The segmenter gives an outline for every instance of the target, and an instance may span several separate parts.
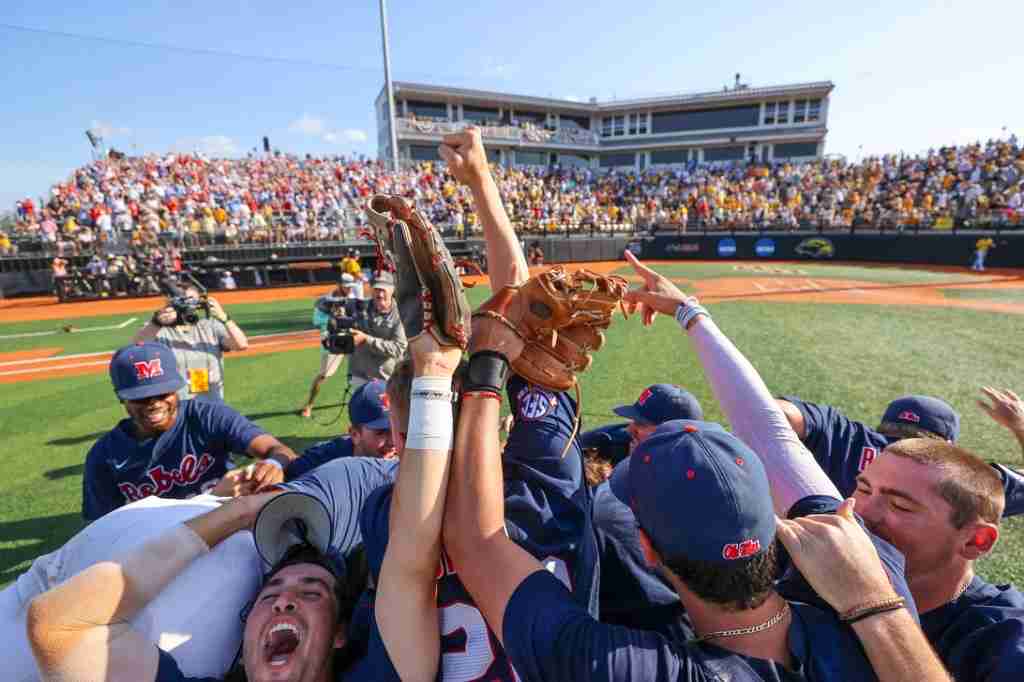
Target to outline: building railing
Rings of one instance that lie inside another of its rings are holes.
[[[552,131],[532,125],[521,126],[505,125],[498,126],[490,125],[479,125],[483,139],[530,144],[560,144],[598,146],[598,136],[592,131],[575,128],[569,128]],[[467,121],[457,122],[398,118],[396,129],[398,133],[402,133],[440,136],[460,131],[472,123]]]

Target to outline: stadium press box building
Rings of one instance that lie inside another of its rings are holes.
[[[737,86],[716,91],[602,102],[595,99],[585,102],[404,82],[393,82],[397,144],[402,162],[438,160],[437,147],[443,135],[472,123],[480,127],[491,161],[510,166],[584,166],[596,169],[634,169],[685,164],[689,162],[724,162],[755,158],[764,161],[789,159],[799,161],[820,158],[824,154],[829,98],[834,84],[828,81],[764,87]],[[391,158],[386,93],[383,87],[376,101],[379,158]]]

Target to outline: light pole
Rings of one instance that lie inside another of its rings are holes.
[[[387,26],[386,0],[379,0],[385,81],[385,88],[387,93],[389,138],[391,154],[390,162],[394,171],[399,170],[399,158],[397,146],[397,140],[394,99],[390,73],[390,65]]]

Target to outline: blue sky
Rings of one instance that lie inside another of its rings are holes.
[[[831,103],[827,152],[847,155],[924,150],[931,146],[999,135],[1003,126],[1024,137],[1024,2],[729,2],[725,4],[669,2],[541,2],[534,0],[465,3],[391,0],[388,6],[393,78],[559,97],[611,99],[720,88],[739,71],[752,86],[829,79],[836,84]],[[383,81],[377,0],[291,3],[231,0],[152,2],[145,7],[107,0],[50,3],[4,0],[0,20],[3,96],[0,109],[0,211],[27,194],[35,196],[90,158],[85,128],[104,128],[109,145],[136,152],[201,149],[214,154],[242,155],[267,134],[275,147],[291,152],[376,154],[373,101]],[[136,46],[121,41],[178,46],[184,50]],[[111,41],[80,39],[66,34],[97,36]]]

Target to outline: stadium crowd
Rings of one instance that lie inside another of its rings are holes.
[[[772,395],[762,378],[700,302],[626,252],[637,283],[617,304],[637,315],[614,323],[650,326],[657,313],[676,320],[676,348],[694,352],[731,431],[704,420],[703,407],[683,387],[659,382],[614,410],[625,419],[626,452],[597,479],[587,479],[586,433],[579,437],[579,394],[529,382],[529,372],[552,373],[536,354],[526,361],[527,309],[546,322],[556,304],[597,318],[595,311],[529,298],[527,259],[503,206],[478,133],[447,135],[441,153],[483,217],[493,296],[474,317],[467,349],[446,344],[445,296],[421,297],[417,286],[395,287],[409,344],[387,381],[369,380],[351,397],[349,433],[298,454],[221,401],[178,397],[196,371],[182,372],[168,340],[127,345],[110,359],[110,381],[128,416],[95,443],[87,458],[82,513],[93,522],[58,551],[41,556],[0,595],[0,636],[8,649],[5,672],[13,681],[110,679],[136,682],[466,680],[862,680],[1010,682],[1024,668],[1024,596],[1015,587],[991,585],[975,573],[975,561],[998,550],[1001,518],[1024,513],[1024,474],[959,448],[961,417],[940,398],[912,395],[890,402],[877,429],[849,419],[833,406]],[[985,388],[981,408],[1024,443],[1024,403],[1013,391]],[[600,340],[567,324],[550,346],[577,345],[600,363]],[[513,419],[501,443],[501,405],[507,400]],[[641,355],[650,337],[636,328],[631,346]],[[231,453],[252,455],[254,463],[231,469]],[[232,324],[219,304],[211,310],[219,324]]]
[[[933,149],[923,156],[878,156],[854,163],[834,159],[800,163],[735,163],[653,168],[643,172],[552,167],[492,168],[513,225],[521,233],[607,230],[611,226],[689,228],[759,228],[768,226],[786,229],[869,227],[951,228],[955,223],[979,227],[1024,225],[1024,150],[1015,136],[1005,140]],[[143,244],[174,240],[182,245],[296,242],[352,238],[366,221],[362,203],[373,193],[400,194],[414,200],[444,231],[457,237],[482,230],[467,191],[458,185],[443,163],[426,162],[392,173],[377,161],[278,154],[234,160],[173,154],[133,158],[116,155],[77,169],[66,181],[55,184],[44,200],[25,199],[17,203],[13,234],[0,237],[0,254],[14,252],[16,240],[36,241],[63,252],[89,252],[99,245],[116,241]]]

